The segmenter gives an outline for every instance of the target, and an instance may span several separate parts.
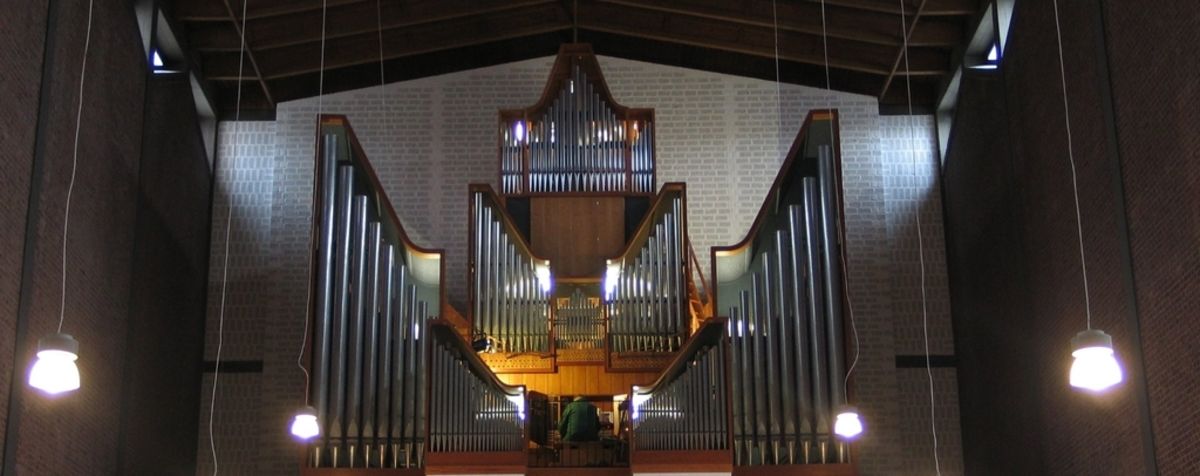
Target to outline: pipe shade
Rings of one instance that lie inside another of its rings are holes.
[[[1074,361],[1071,367],[1069,380],[1072,387],[1078,388],[1094,392],[1101,392],[1123,381],[1123,371],[1114,354],[1111,336],[1099,330],[1086,330],[1078,334],[1072,339]]]
[[[56,395],[80,388],[80,375],[76,364],[78,349],[78,343],[71,335],[61,333],[48,336],[39,340],[37,358],[30,371],[29,378],[29,385],[49,395]]]

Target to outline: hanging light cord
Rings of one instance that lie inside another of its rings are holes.
[[[71,172],[65,205],[61,257],[61,280],[60,317],[56,332],[61,334],[65,316],[67,241],[71,203],[75,183],[78,159],[79,138],[84,97],[84,86],[86,74],[86,68],[88,53],[90,46],[90,36],[92,28],[93,8],[94,0],[89,0],[87,27],[81,69],[76,122]]]
[[[774,59],[777,111],[777,142],[776,147],[778,155],[782,156],[784,153],[783,145],[784,141],[783,136],[783,119],[781,85],[780,62],[778,32],[778,19],[777,14],[776,1],[772,0],[773,33]]]
[[[930,352],[927,300],[926,267],[924,252],[921,213],[921,204],[917,203],[915,215],[920,270],[923,340],[927,376],[929,389],[930,409],[930,425],[933,448],[933,458],[936,475],[941,476],[940,461],[938,451],[939,446],[937,434],[935,391]],[[913,124],[914,115],[911,88],[911,72],[909,60],[908,29],[906,18],[905,0],[899,0],[901,17],[901,28],[905,69],[906,94],[908,113],[908,125],[910,140],[910,151],[912,158],[913,172],[915,176],[918,167],[915,128]]]
[[[214,367],[208,426],[209,440],[213,463],[213,476],[217,475],[219,470],[218,457],[215,441],[214,426],[219,374],[223,344],[223,332],[227,292],[229,255],[232,225],[232,219],[234,204],[233,194],[229,193],[225,228],[224,251],[222,271],[221,297],[218,318],[217,348],[214,363]],[[240,129],[240,110],[242,94],[242,85],[244,61],[246,17],[248,0],[243,0],[241,18],[238,77],[236,93],[234,126],[235,130],[233,145],[234,154],[236,155],[238,138],[236,129]]]
[[[318,103],[318,121],[323,111],[323,95],[324,73],[325,54],[326,32],[327,0],[322,0],[322,23],[321,30],[320,53],[319,80]]]
[[[1091,320],[1090,297],[1085,254],[1084,250],[1080,202],[1077,182],[1076,165],[1074,160],[1067,89],[1065,77],[1065,68],[1063,54],[1061,29],[1059,19],[1058,1],[1054,0],[1053,4],[1060,69],[1060,77],[1062,82],[1064,113],[1067,140],[1068,156],[1070,165],[1079,247],[1085,303],[1087,330],[1092,330]]]

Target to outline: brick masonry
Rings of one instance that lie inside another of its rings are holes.
[[[258,474],[289,474],[297,463],[295,447],[284,434],[287,417],[303,400],[303,377],[296,365],[305,311],[315,113],[347,114],[411,237],[421,245],[446,249],[451,301],[461,309],[465,294],[467,184],[478,182],[496,184],[496,110],[531,105],[540,95],[553,58],[542,58],[280,104],[275,122],[222,123],[220,133],[218,184],[213,209],[207,360],[215,358],[227,212],[233,207],[222,359],[264,360],[263,373],[219,378],[215,435],[222,468],[254,468]],[[929,303],[930,345],[932,353],[952,353],[935,136],[931,117],[882,117],[874,98],[646,63],[601,56],[601,65],[614,96],[625,106],[656,108],[658,182],[687,181],[690,233],[703,269],[708,270],[708,247],[735,243],[746,233],[807,111],[832,106],[840,110],[851,293],[862,348],[854,380],[858,403],[871,429],[859,445],[864,475],[917,474],[932,467],[928,383],[924,371],[895,370],[895,355],[923,353],[919,270],[914,213],[921,210]],[[955,370],[938,368],[934,373],[940,459],[944,475],[961,474]],[[210,472],[206,401],[202,412],[198,475]],[[211,375],[205,382],[205,396],[211,391]]]

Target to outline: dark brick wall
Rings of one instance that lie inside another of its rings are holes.
[[[1200,147],[1200,63],[1193,47],[1200,43],[1200,9],[1194,0],[1171,0],[1156,2],[1152,8],[1128,2],[1105,0],[1104,5],[1116,123],[1137,298],[1158,467],[1162,475],[1200,475],[1200,411],[1196,411],[1200,386],[1200,299]]]
[[[1126,371],[1126,383],[1104,397],[1071,391],[1067,384],[1071,336],[1085,327],[1083,295],[1051,3],[1018,2],[1003,67],[994,79],[965,78],[944,174],[953,310],[960,368],[965,463],[969,474],[1150,474],[1196,474],[1200,469],[1200,445],[1196,441],[1195,391],[1199,388],[1196,312],[1200,298],[1198,267],[1200,172],[1198,165],[1197,62],[1184,46],[1195,42],[1200,21],[1194,2],[1181,1],[1150,9],[1113,1],[1094,0],[1060,0],[1066,70],[1094,326],[1111,333]],[[1145,381],[1149,398],[1140,393]]]
[[[198,420],[206,286],[210,190],[209,169],[196,117],[187,75],[155,75],[147,83],[145,118],[147,128],[143,140],[140,172],[128,339],[125,356],[125,391],[122,397],[120,460],[121,474],[191,475],[195,473],[197,432],[194,423]]]
[[[1039,382],[1013,367],[1027,357],[1030,332],[1022,331],[1032,324],[1031,317],[1015,304],[1026,300],[1024,256],[1020,230],[1017,226],[1019,190],[1011,161],[1004,83],[998,72],[966,72],[962,81],[957,115],[944,170],[945,216],[948,268],[959,375],[960,409],[966,474],[1037,474],[1041,464],[1040,448],[1030,445],[997,443],[1028,441],[1030,429],[1037,426],[1036,402]],[[1013,407],[1027,410],[1015,412],[999,412],[995,409]]]
[[[20,47],[24,45],[40,45],[44,41],[46,6],[45,1],[32,0],[0,17],[0,77],[0,100],[4,113],[0,115],[0,182],[0,257],[0,362],[10,365],[0,365],[0,449],[4,448],[11,382],[21,376],[13,373],[11,363],[15,350],[15,329],[20,297],[22,266],[29,193],[29,183],[35,139],[35,119],[37,115],[42,63],[42,49]],[[2,451],[0,453],[0,468],[4,464]]]
[[[186,81],[160,93],[175,96],[171,101],[156,101],[157,87],[147,88],[142,46],[130,1],[96,0],[84,96],[77,177],[73,193],[68,242],[64,331],[80,340],[81,391],[49,399],[23,384],[39,337],[55,331],[59,315],[63,213],[71,171],[74,126],[87,14],[86,2],[31,2],[3,17],[0,91],[6,115],[3,126],[3,217],[5,224],[1,233],[0,310],[0,394],[14,398],[0,407],[6,420],[0,435],[8,445],[2,474],[181,474],[194,463],[194,451],[177,451],[179,437],[193,448],[198,381],[199,322],[203,315],[206,269],[209,177],[192,110],[181,109],[179,96],[190,102]],[[140,450],[136,456],[157,463],[152,471],[121,451]],[[39,124],[45,153],[34,153]],[[154,437],[154,452],[148,445],[127,435]],[[38,106],[39,86],[44,83],[46,101]],[[28,325],[25,332],[16,332],[18,320]],[[150,104],[148,121],[142,122],[145,105]],[[185,342],[172,341],[191,331]],[[42,29],[51,24],[49,39]]]

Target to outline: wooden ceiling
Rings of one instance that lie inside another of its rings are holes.
[[[591,43],[597,54],[772,80],[776,78],[774,20],[777,16],[779,73],[784,82],[825,87],[820,0],[777,0],[774,13],[772,0],[377,0],[327,0],[324,89],[327,93],[380,84],[379,26],[382,22],[384,72],[389,82],[440,74],[556,54],[559,44],[574,41]],[[913,100],[919,110],[930,110],[968,39],[966,28],[987,0],[824,0],[831,81],[833,89],[879,97],[883,112],[907,108],[899,1],[905,1]],[[243,71],[243,115],[272,115],[276,103],[317,95],[320,80],[322,0],[248,0]],[[182,37],[191,63],[214,92],[223,115],[233,110],[239,73],[239,53],[242,3],[238,0],[177,0],[170,14],[186,33]]]

